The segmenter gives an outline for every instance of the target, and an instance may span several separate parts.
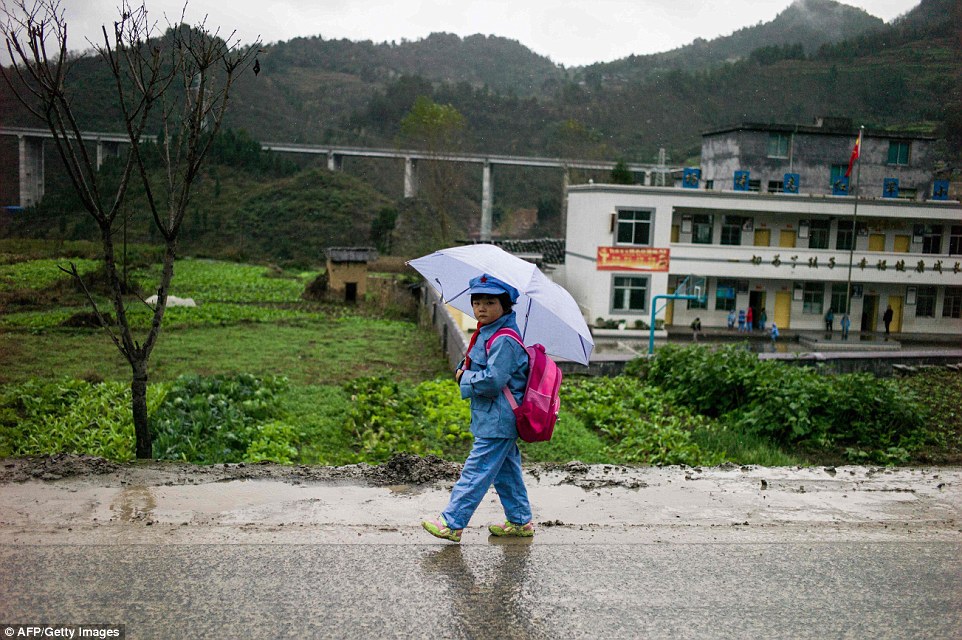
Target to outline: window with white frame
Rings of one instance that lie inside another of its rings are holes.
[[[617,217],[617,244],[624,245],[651,246],[652,213],[650,210],[619,210]]]
[[[922,225],[922,253],[927,254],[937,254],[941,253],[941,249],[943,229],[943,225]]]
[[[809,236],[809,249],[827,249],[829,245],[830,222],[826,220],[813,219],[809,221],[810,238]]]
[[[926,317],[935,318],[935,305],[937,290],[937,286],[918,286],[916,300],[916,317]]]
[[[726,245],[741,245],[742,224],[746,221],[742,216],[728,215],[724,215],[721,232],[721,244]]]
[[[789,134],[781,133],[769,133],[768,150],[767,155],[771,158],[789,158],[790,138]]]
[[[730,311],[736,309],[736,293],[738,288],[738,284],[737,280],[731,280],[719,279],[716,286],[715,309],[718,310]]]
[[[692,216],[692,242],[698,244],[712,244],[713,240],[713,216],[706,214],[696,214]]]
[[[647,307],[649,280],[648,276],[616,276],[612,280],[613,285],[612,298],[612,312],[644,312]]]
[[[799,286],[802,290],[803,306],[803,313],[821,315],[824,307],[824,284],[819,282],[804,282]]]
[[[847,312],[848,288],[848,283],[833,283],[832,287],[830,308],[837,314],[843,314]]]
[[[942,317],[959,319],[962,318],[962,287],[946,287],[943,304]]]

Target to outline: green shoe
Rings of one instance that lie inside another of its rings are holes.
[[[495,524],[489,525],[488,530],[492,535],[500,537],[508,536],[517,537],[530,537],[534,536],[535,530],[534,525],[530,522],[523,525],[512,523],[506,520],[504,524]]]
[[[436,537],[449,540],[458,543],[460,542],[463,529],[459,529],[455,530],[448,527],[443,518],[439,516],[439,520],[422,521],[422,527],[431,534]]]

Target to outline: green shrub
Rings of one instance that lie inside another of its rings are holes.
[[[721,418],[730,428],[747,433],[764,435],[783,446],[803,445],[830,450],[842,448],[852,460],[890,462],[907,460],[910,453],[930,439],[924,428],[924,409],[913,395],[890,380],[879,379],[869,374],[849,374],[831,375],[817,369],[758,359],[756,355],[739,346],[730,346],[715,350],[697,346],[681,347],[669,346],[660,351],[650,361],[633,361],[627,371],[657,386],[675,400],[704,415]]]
[[[293,462],[297,457],[297,446],[301,433],[281,422],[280,395],[289,386],[285,377],[270,377],[261,379],[249,374],[205,376],[183,375],[171,384],[164,402],[151,417],[154,458],[172,459],[204,464],[271,459],[278,462]]]
[[[351,397],[351,409],[346,419],[346,428],[351,432],[355,447],[367,462],[382,462],[398,452],[407,452],[420,455],[431,454],[448,457],[458,457],[466,454],[471,444],[469,403],[461,399],[458,385],[450,380],[433,380],[414,385],[383,377],[366,377],[346,382],[344,389]]]
[[[599,378],[580,381],[565,387],[565,406],[589,428],[603,434],[608,445],[606,451],[621,462],[657,464],[687,464],[691,465],[714,464],[722,460],[719,454],[702,450],[692,439],[692,430],[710,428],[710,421],[684,407],[674,407],[658,389],[629,376],[620,376],[612,378]]]
[[[134,457],[135,445],[129,385],[121,382],[106,382],[94,383],[73,379],[50,381],[33,379],[22,383],[5,387],[0,392],[0,456],[46,455],[64,452],[99,456],[116,461],[125,461]],[[148,387],[148,414],[154,413],[168,391],[166,384],[153,384]]]
[[[745,349],[743,345],[728,345],[718,350],[694,346],[682,347],[669,345],[657,351],[655,357],[649,360],[635,360],[626,371],[641,377],[664,390],[673,394],[678,401],[705,415],[716,417],[743,405],[755,383],[755,377],[758,360],[757,355]]]

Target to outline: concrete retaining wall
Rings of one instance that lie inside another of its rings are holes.
[[[446,306],[441,301],[439,294],[432,287],[424,285],[420,289],[419,299],[420,301],[418,317],[420,326],[432,326],[440,336],[442,348],[453,370],[463,358],[468,346],[467,337],[449,313]]]

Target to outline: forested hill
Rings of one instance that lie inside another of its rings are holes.
[[[465,39],[438,33],[420,41],[386,44],[300,39],[271,46],[262,61],[264,72],[240,86],[231,126],[250,129],[256,138],[375,145],[393,145],[401,119],[419,94],[456,107],[467,120],[466,144],[470,149],[506,153],[582,155],[652,160],[660,147],[666,147],[675,163],[697,154],[702,131],[747,120],[805,122],[824,115],[847,116],[874,128],[908,124],[938,134],[946,118],[945,96],[957,87],[958,45],[953,25],[958,24],[958,3],[951,0],[926,0],[895,24],[887,25],[860,10],[827,0],[800,0],[768,23],[747,27],[731,35],[655,56],[635,57],[602,65],[565,69],[507,39],[477,36]]]
[[[819,116],[844,116],[872,128],[902,127],[955,141],[962,117],[959,70],[962,5],[958,0],[924,0],[908,14],[888,25],[860,10],[829,0],[798,0],[770,22],[757,24],[711,41],[700,40],[674,51],[576,68],[564,68],[515,41],[495,36],[434,34],[418,41],[380,43],[304,38],[270,44],[260,56],[261,74],[248,74],[237,85],[226,125],[260,140],[389,146],[396,144],[400,122],[420,95],[454,107],[465,117],[464,146],[469,150],[517,154],[618,158],[652,162],[663,146],[674,164],[695,160],[703,131],[744,121],[809,122]],[[85,60],[68,77],[84,87],[76,102],[82,124],[91,130],[119,130],[110,83],[97,62]],[[0,110],[10,124],[33,124],[20,117],[6,87],[0,83]]]
[[[653,73],[675,70],[696,71],[748,58],[753,52],[769,50],[792,50],[808,55],[815,54],[822,45],[839,42],[858,35],[876,32],[883,28],[884,22],[862,10],[831,0],[797,0],[769,22],[739,29],[731,35],[717,38],[710,41],[700,38],[685,46],[666,52],[643,56],[633,56],[612,62],[591,65],[584,69],[587,76],[619,76],[623,79],[640,78]]]

